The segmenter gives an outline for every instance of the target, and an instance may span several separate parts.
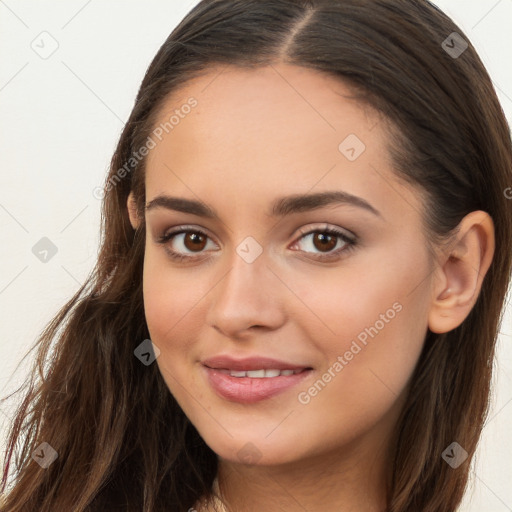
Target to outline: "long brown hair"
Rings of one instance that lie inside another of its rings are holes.
[[[453,512],[462,499],[472,458],[486,417],[495,346],[511,272],[512,216],[504,192],[512,183],[512,149],[509,129],[488,74],[464,32],[427,0],[203,0],[186,16],[161,47],[147,71],[112,160],[102,207],[102,238],[98,262],[87,281],[44,330],[37,342],[38,352],[32,376],[11,426],[1,489],[6,490],[10,468],[16,453],[16,469],[3,511],[187,511],[201,495],[208,495],[217,471],[217,459],[171,396],[156,365],[144,366],[134,355],[134,349],[149,336],[143,309],[142,276],[145,237],[144,222],[135,232],[130,225],[125,201],[132,190],[140,213],[144,215],[144,158],[128,169],[126,164],[148,139],[160,108],[169,94],[217,64],[250,68],[284,62],[322,71],[347,83],[361,101],[380,111],[397,128],[391,149],[397,174],[425,193],[425,221],[432,242],[446,239],[465,215],[476,209],[490,213],[495,225],[496,251],[476,304],[460,327],[440,336],[429,331],[397,429],[398,438],[388,496],[388,512]],[[468,460],[453,470],[440,455],[455,440],[470,454]],[[58,458],[45,470],[31,459],[31,453],[44,441],[57,451]],[[459,56],[447,50],[465,46],[454,42],[454,31],[469,45]]]

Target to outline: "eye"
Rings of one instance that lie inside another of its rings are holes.
[[[314,258],[321,261],[339,259],[342,253],[347,253],[356,247],[356,237],[341,230],[324,225],[308,230],[299,230],[302,235],[291,247],[292,251],[297,249],[302,252],[314,254]],[[165,246],[166,251],[171,258],[178,261],[199,259],[208,249],[218,250],[217,246],[206,233],[199,229],[186,226],[180,226],[158,238],[157,242]]]
[[[171,258],[178,260],[193,259],[201,255],[204,250],[210,248],[208,245],[209,241],[214,248],[217,247],[206,233],[200,230],[180,226],[174,230],[166,233],[157,240],[158,243],[166,245],[166,250]]]
[[[315,259],[323,260],[330,259],[336,259],[340,257],[342,252],[347,252],[354,249],[356,244],[356,238],[341,230],[326,226],[315,228],[307,231],[300,230],[303,236],[293,244],[292,248],[299,246],[299,250],[303,252],[311,252],[315,255]]]

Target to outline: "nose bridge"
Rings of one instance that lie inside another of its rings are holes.
[[[235,249],[229,261],[230,268],[215,288],[208,313],[208,323],[218,328],[227,334],[249,328],[255,325],[276,328],[282,320],[283,316],[279,299],[279,283],[268,266],[267,254],[259,243],[253,237],[247,237]]]

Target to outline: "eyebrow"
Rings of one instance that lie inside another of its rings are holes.
[[[364,209],[381,218],[381,213],[363,198],[341,191],[329,191],[320,193],[306,194],[299,194],[282,197],[275,200],[272,205],[268,215],[274,217],[281,217],[295,213],[310,211],[328,206],[345,205],[355,206],[359,208]],[[162,208],[195,215],[207,218],[218,219],[219,217],[217,213],[214,209],[199,201],[183,198],[164,195],[158,195],[148,203],[145,208],[147,212],[158,208]]]

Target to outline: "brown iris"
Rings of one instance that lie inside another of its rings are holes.
[[[201,251],[206,244],[206,237],[200,233],[192,232],[188,232],[190,233],[185,233],[184,241],[184,245],[186,246],[188,250],[195,251]]]
[[[322,251],[328,251],[333,249],[336,245],[337,241],[337,237],[333,235],[326,233],[315,233],[313,236],[313,243],[316,248]]]

